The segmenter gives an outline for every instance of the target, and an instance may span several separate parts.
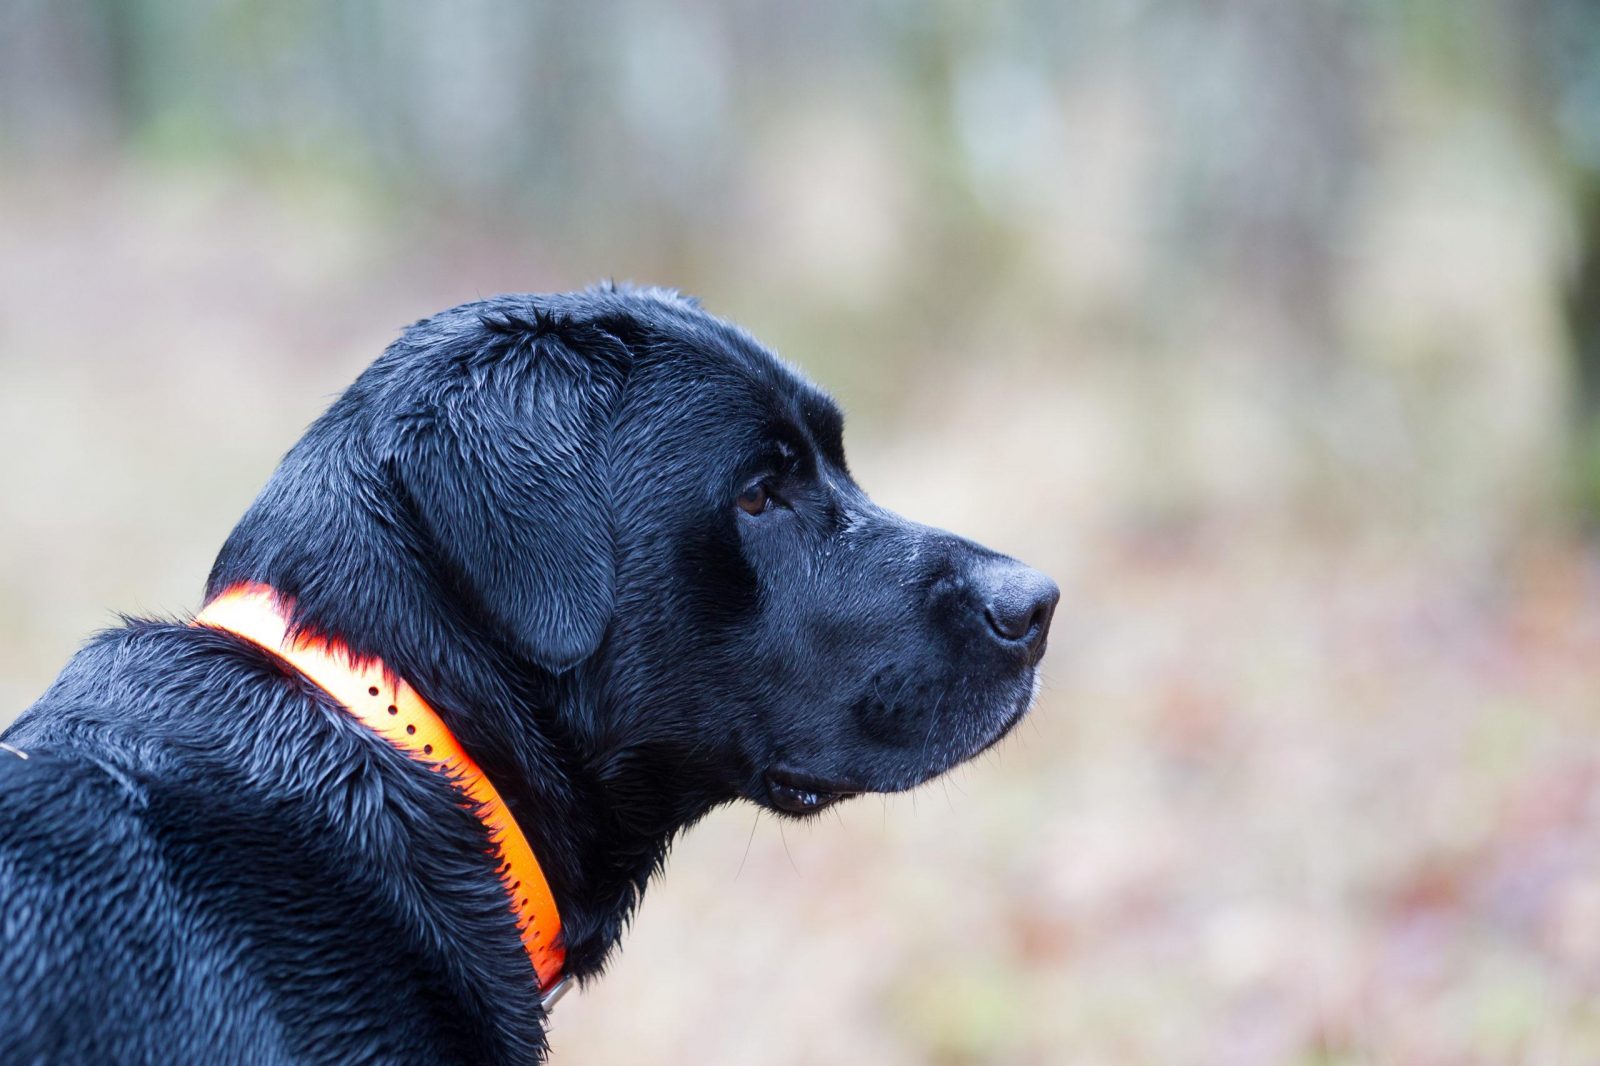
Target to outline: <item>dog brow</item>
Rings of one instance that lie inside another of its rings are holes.
[[[846,468],[843,444],[843,414],[832,400],[824,396],[810,395],[803,399],[800,406],[806,428],[827,460],[842,469]]]

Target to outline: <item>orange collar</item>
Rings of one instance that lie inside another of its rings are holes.
[[[531,847],[497,790],[431,707],[404,679],[393,679],[379,660],[356,661],[341,641],[301,635],[291,640],[284,598],[265,584],[240,584],[211,599],[194,623],[231,632],[281,657],[339,702],[360,722],[415,759],[450,775],[455,785],[471,800],[474,810],[487,829],[523,943],[537,975],[547,1008],[566,987],[560,916],[546,880]]]

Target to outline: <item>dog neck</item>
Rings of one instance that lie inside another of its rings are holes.
[[[357,721],[431,770],[447,774],[483,824],[526,951],[548,1005],[563,988],[565,951],[561,938],[561,917],[536,856],[498,791],[436,713],[403,678],[396,678],[381,660],[356,660],[341,642],[290,630],[289,611],[280,596],[268,586],[239,585],[226,590],[209,601],[194,623],[232,633],[277,655],[340,703]]]
[[[434,555],[379,471],[353,461],[345,471],[295,469],[292,453],[223,545],[207,585],[207,600],[236,584],[263,584],[276,590],[290,602],[290,627],[335,637],[356,657],[380,661],[417,690],[497,787],[538,857],[561,915],[568,973],[578,979],[599,972],[676,834],[715,805],[714,797],[665,795],[639,787],[640,780],[668,780],[648,753],[631,750],[596,751],[577,725],[592,715],[600,686],[581,667],[558,676],[529,663],[431,560]],[[356,499],[380,513],[356,512]]]

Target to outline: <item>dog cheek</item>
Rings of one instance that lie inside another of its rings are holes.
[[[702,625],[705,632],[716,632],[745,624],[759,612],[761,599],[760,582],[756,572],[744,555],[737,533],[730,522],[712,524],[705,533],[680,538],[673,562],[673,585],[682,590],[681,599],[694,617],[683,622]]]

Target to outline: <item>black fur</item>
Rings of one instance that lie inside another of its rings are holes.
[[[847,474],[835,405],[745,334],[670,292],[605,288],[576,295],[498,297],[419,321],[370,367],[292,449],[220,551],[206,595],[245,580],[265,582],[294,598],[296,627],[335,636],[403,676],[439,711],[503,793],[537,853],[562,912],[570,973],[596,976],[673,837],[718,804],[742,797],[797,817],[853,792],[906,789],[993,744],[1027,709],[1056,591],[1043,576],[959,538],[907,522],[873,505]],[[371,735],[319,689],[272,656],[231,635],[183,624],[133,620],[92,640],[4,736],[26,759],[0,749],[0,1062],[537,1062],[545,1049],[537,990],[478,823],[447,782]]]

